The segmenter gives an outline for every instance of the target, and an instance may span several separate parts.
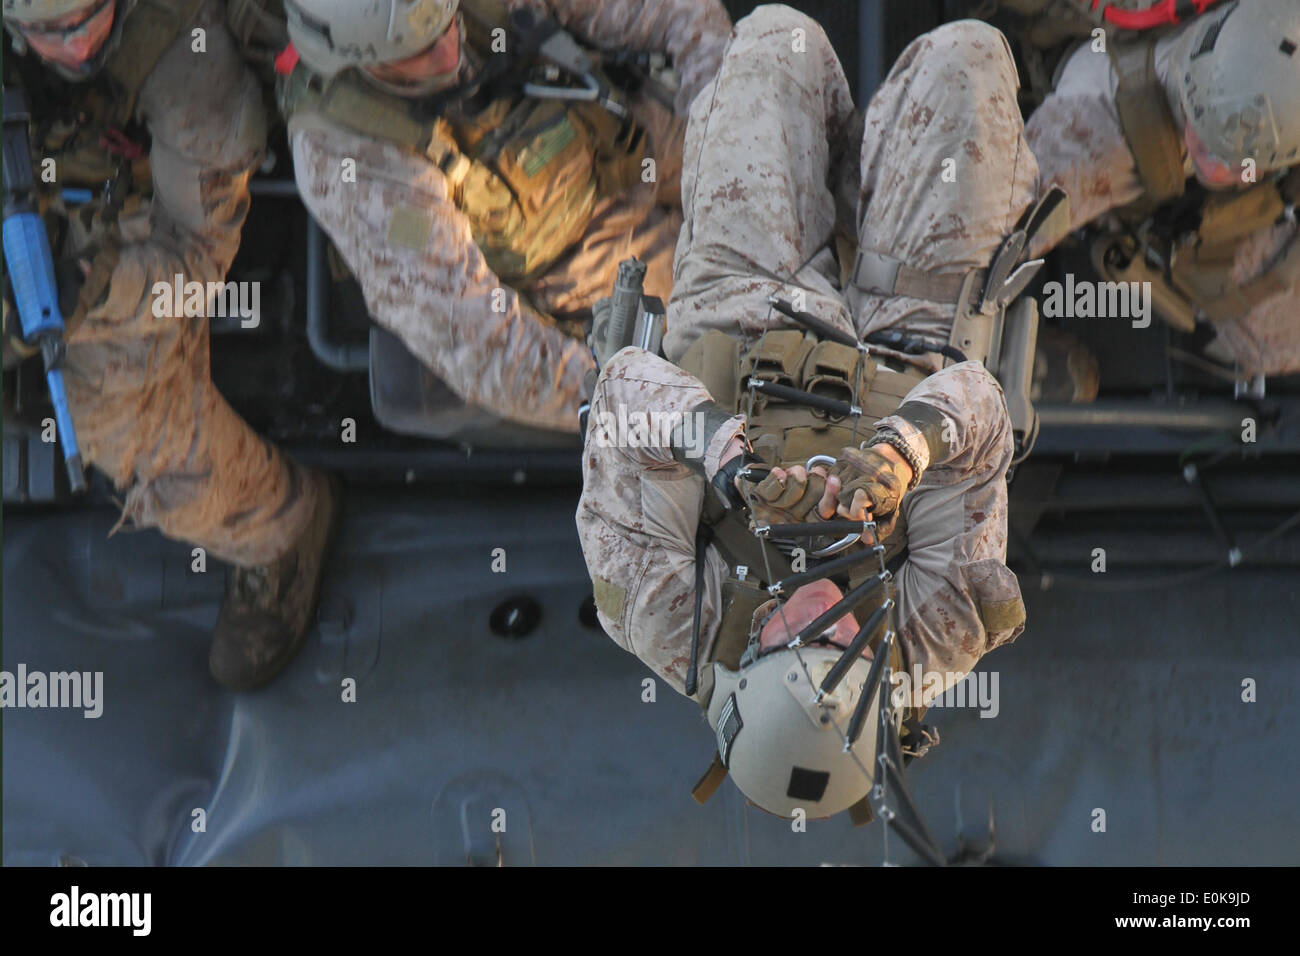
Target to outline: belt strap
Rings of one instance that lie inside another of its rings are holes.
[[[1181,138],[1155,67],[1155,40],[1149,40],[1134,44],[1113,44],[1108,51],[1117,75],[1116,107],[1122,131],[1133,155],[1138,176],[1151,204],[1157,205],[1182,195],[1186,184]]]
[[[710,765],[704,774],[691,790],[692,797],[701,805],[705,804],[720,786],[727,775],[728,771],[717,752],[715,751]]]
[[[954,304],[958,302],[967,273],[956,274],[927,272],[910,267],[900,260],[877,252],[860,249],[855,260],[852,278],[853,283],[863,290],[883,295],[897,295],[921,299],[942,304]],[[976,288],[983,289],[986,270],[976,270]]]

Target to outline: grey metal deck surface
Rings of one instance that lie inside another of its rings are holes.
[[[104,671],[104,714],[95,721],[76,711],[7,709],[3,715],[3,863],[8,864],[464,864],[469,853],[493,863],[487,820],[494,808],[506,810],[505,864],[878,864],[884,859],[881,826],[853,829],[846,818],[810,823],[805,834],[746,805],[730,783],[703,809],[687,793],[710,759],[711,737],[695,706],[659,684],[656,703],[642,702],[643,666],[601,633],[581,626],[577,611],[589,588],[573,528],[574,492],[499,492],[471,499],[352,490],[329,577],[323,620],[290,670],[268,689],[245,697],[219,692],[206,673],[206,648],[223,587],[223,567],[191,575],[189,549],[152,533],[105,537],[115,518],[107,509],[4,517],[3,669]],[[1294,572],[1237,571],[1182,590],[1104,596],[1028,591],[1030,629],[1015,645],[986,657],[980,669],[998,671],[1000,713],[983,720],[972,710],[931,711],[944,739],[910,774],[917,801],[946,852],[955,851],[959,832],[980,840],[993,803],[999,861],[1048,864],[1300,864],[1300,695],[1300,585]],[[532,594],[545,610],[540,628],[521,641],[498,638],[486,624],[492,608],[512,594]],[[1244,677],[1258,681],[1258,703],[1240,701]],[[506,549],[507,573],[491,573],[491,551]],[[341,701],[342,678],[357,679],[357,702]],[[1106,833],[1092,832],[1092,810],[1106,809]],[[890,860],[916,862],[893,836]],[[191,831],[193,809],[206,811],[206,833]]]

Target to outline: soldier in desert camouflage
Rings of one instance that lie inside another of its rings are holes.
[[[1153,262],[1140,278],[1172,288],[1156,300],[1158,313],[1184,331],[1207,319],[1216,335],[1206,352],[1236,369],[1239,379],[1300,372],[1300,325],[1295,316],[1300,297],[1300,251],[1295,206],[1300,197],[1300,7],[1291,0],[1254,0],[1248,3],[1225,3],[1154,39],[1112,39],[1105,49],[1086,41],[1066,59],[1053,89],[1026,122],[1026,138],[1040,162],[1044,182],[1060,184],[1071,196],[1069,221],[1037,238],[1034,254],[1049,250],[1072,230],[1119,213],[1133,231],[1151,212],[1180,205],[1183,226],[1171,247],[1127,248],[1123,257]]]
[[[714,691],[754,695],[760,661],[781,656],[792,635],[830,607],[843,592],[826,580],[802,586],[777,611],[770,602],[745,611],[738,643],[728,636],[726,589],[735,564],[714,544],[697,552],[699,529],[715,493],[762,523],[874,517],[889,554],[907,548],[892,565],[902,665],[960,678],[985,654],[1023,632],[1024,610],[1016,577],[1006,566],[1007,473],[1015,444],[1001,387],[978,361],[945,364],[939,354],[906,355],[881,349],[847,372],[850,381],[869,366],[870,385],[859,377],[853,400],[865,409],[860,422],[810,418],[808,427],[791,427],[772,403],[755,411],[738,392],[713,395],[693,370],[711,367],[706,354],[729,338],[753,374],[784,362],[773,342],[795,325],[770,309],[768,296],[800,294],[803,310],[858,339],[885,328],[946,343],[955,317],[953,294],[963,275],[985,268],[1035,197],[1038,167],[1022,136],[1015,67],[1004,36],[984,23],[960,20],[920,37],[903,52],[857,125],[845,77],[828,40],[815,22],[784,6],[766,6],[737,24],[717,79],[694,103],[687,132],[683,182],[685,223],[678,245],[665,360],[635,348],[624,349],[602,370],[592,403],[577,524],[603,627],[617,643],[707,710],[724,758],[757,717]],[[788,815],[795,794],[811,815],[835,813],[861,797],[870,774],[849,785],[835,772],[841,740],[832,733],[824,747],[809,737],[792,753],[778,742],[733,754],[727,768],[747,795],[765,809]],[[704,425],[694,447],[611,441],[608,424],[620,411],[695,414]],[[858,258],[844,285],[832,249],[839,164],[855,168]],[[815,389],[840,356],[795,334],[789,383]],[[824,758],[832,783],[817,799],[802,785],[770,794],[761,780],[801,772]],[[828,628],[821,640],[844,648],[867,612]],[[754,460],[776,467],[759,482],[736,477],[738,465]],[[747,570],[766,585],[780,575],[757,564]],[[831,455],[835,464],[804,467],[812,451]],[[699,593],[698,658],[691,659],[697,588]],[[776,706],[787,697],[775,690],[756,707]],[[920,708],[944,685],[908,699]],[[841,725],[834,713],[822,713],[823,730]]]
[[[289,34],[300,61],[281,84],[300,194],[360,282],[373,320],[399,336],[413,354],[464,399],[519,423],[573,432],[592,355],[580,339],[580,324],[611,285],[619,259],[634,254],[648,264],[647,288],[665,298],[672,285],[672,256],[680,221],[680,159],[685,110],[716,69],[731,22],[717,0],[400,0],[358,5],[352,0],[287,0]],[[623,98],[632,115],[621,120],[602,102],[548,99],[520,89],[531,62],[519,53],[554,24],[570,33],[588,55],[624,50],[668,53],[680,82],[670,108],[641,93]]]
[[[199,0],[143,0],[135,5],[91,0],[4,0],[4,27],[57,78],[50,110],[34,116],[35,148],[55,160],[59,186],[103,187],[106,179],[130,167],[137,170],[130,196],[119,194],[120,216],[99,212],[105,196],[69,215],[66,244],[54,253],[86,271],[77,307],[69,312],[65,376],[74,424],[87,458],[126,492],[122,520],[204,548],[209,556],[234,563],[210,652],[211,671],[222,685],[243,691],[264,683],[290,661],[306,632],[316,601],[338,496],[325,475],[300,466],[252,431],[219,394],[210,379],[207,317],[160,307],[154,283],[209,283],[223,279],[237,251],[249,204],[249,180],[265,149],[266,118],[260,91],[226,28],[224,4]],[[148,150],[123,133],[138,121],[149,136]],[[194,30],[205,40],[196,50]]]

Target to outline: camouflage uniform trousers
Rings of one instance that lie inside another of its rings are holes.
[[[852,106],[840,67],[818,24],[785,7],[761,7],[737,26],[713,95],[706,89],[695,102],[688,131],[684,176],[686,223],[678,248],[668,355],[679,359],[694,338],[713,327],[753,342],[773,320],[764,301],[795,271],[810,312],[859,331],[891,326],[948,337],[952,308],[916,299],[839,293],[830,261],[815,261],[834,227],[834,198],[827,188],[836,138],[851,127]],[[984,25],[966,21],[938,29],[908,47],[868,110],[862,157],[862,242],[925,269],[949,263],[960,269],[984,266],[1031,198],[1037,170],[1020,134],[1013,66],[1000,33]],[[694,607],[694,541],[706,484],[697,472],[674,460],[669,447],[627,447],[595,438],[604,414],[685,412],[710,396],[699,381],[669,363],[633,348],[620,353],[603,370],[593,399],[577,522],[603,628],[679,692],[684,692]],[[1006,566],[1006,474],[1014,446],[1001,388],[980,364],[963,363],[930,375],[906,398],[936,407],[953,424],[950,456],[931,463],[920,484],[903,499],[910,555],[897,576],[901,642],[912,666],[947,673],[968,672],[985,652],[1015,639],[1024,628],[1017,578]],[[717,627],[724,559],[710,546],[704,576],[701,657],[707,659]],[[720,429],[704,452],[704,471],[711,479],[723,448],[745,425],[739,414]],[[940,162],[950,156],[961,158],[968,178],[960,189],[939,181]],[[892,415],[876,424],[907,432],[908,425]],[[805,51],[791,50],[798,29]]]
[[[211,382],[206,318],[155,316],[154,282],[221,281],[235,255],[249,204],[248,180],[264,146],[265,118],[256,81],[243,65],[216,3],[207,5],[196,22],[207,29],[207,53],[192,54],[189,29],[169,48],[141,90],[140,106],[152,135],[153,202],[121,223],[122,241],[104,300],[94,305],[69,337],[65,373],[71,411],[84,457],[127,491],[122,520],[204,548],[213,557],[249,567],[268,563],[284,554],[304,530],[315,506],[320,481],[255,433],[228,405]]]
[[[768,308],[767,296],[802,294],[806,311],[859,336],[891,327],[947,342],[956,307],[907,296],[882,296],[842,287],[830,245],[837,227],[855,237],[861,248],[895,257],[916,269],[954,275],[985,267],[1037,191],[1038,166],[1026,142],[1016,96],[1018,79],[1005,37],[981,21],[952,22],[916,39],[902,53],[866,109],[865,120],[856,115],[842,68],[818,23],[784,6],[763,6],[738,24],[713,88],[706,87],[693,103],[683,158],[683,203],[686,218],[678,243],[665,355],[676,362],[707,329],[719,329],[750,344],[766,329],[792,326],[789,320]],[[826,185],[851,179],[852,203],[837,216],[836,197]],[[938,369],[940,359],[906,357],[926,371]]]

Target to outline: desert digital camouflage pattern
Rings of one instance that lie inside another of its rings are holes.
[[[771,322],[764,298],[784,285],[770,276],[793,273],[830,238],[835,202],[827,187],[836,139],[851,127],[852,102],[829,42],[816,23],[788,8],[769,5],[738,23],[715,88],[696,99],[688,129],[684,179],[687,221],[677,252],[677,284],[670,310],[672,358],[710,327],[751,341]],[[1002,35],[987,25],[965,20],[921,37],[908,48],[871,104],[862,151],[864,243],[927,268],[948,261],[958,268],[982,267],[1033,196],[1035,164],[1020,135],[1014,69]],[[950,455],[931,463],[919,485],[903,499],[911,555],[898,575],[900,635],[911,665],[941,672],[968,672],[983,654],[1021,634],[1024,616],[1017,579],[1006,566],[1006,474],[1014,446],[1001,388],[980,364],[964,362],[931,375],[907,396],[946,414],[954,426]],[[679,692],[684,692],[694,608],[694,540],[706,483],[664,447],[620,447],[589,440],[583,458],[584,489],[577,512],[578,535],[593,582],[601,624],[619,645],[635,654]],[[593,401],[591,422],[607,413],[687,411],[709,396],[700,382],[674,365],[636,349],[625,349],[602,370]],[[911,299],[842,296],[829,261],[817,261],[798,272],[810,312],[845,325],[853,315],[859,331],[893,325],[947,336],[953,308]],[[701,653],[707,659],[716,632],[724,561],[711,546],[704,581]],[[703,456],[707,476],[716,473],[720,452],[745,423],[740,414],[720,429]],[[937,185],[941,159],[952,155],[971,178],[966,186]],[[892,415],[876,424],[908,433],[909,424]],[[804,53],[790,48],[794,30],[803,31]]]
[[[562,319],[583,313],[611,289],[619,261],[633,254],[647,263],[646,292],[666,299],[671,291],[673,250],[681,220],[677,187],[686,108],[716,70],[731,24],[718,0],[561,0],[547,5],[511,0],[510,9],[526,6],[554,15],[568,30],[599,48],[667,49],[682,80],[674,114],[644,96],[633,100],[632,110],[648,132],[657,178],[624,196],[601,201],[581,243],[544,274],[520,290],[503,285],[472,240],[469,223],[455,205],[442,172],[424,157],[324,124],[289,124],[296,174],[305,204],[334,242],[360,282],[373,320],[397,334],[412,352],[463,398],[520,423],[575,432],[585,376],[593,364],[587,346],[538,315],[537,309]],[[356,182],[344,182],[341,172],[345,158],[356,161]]]
[[[206,53],[192,52],[190,31],[182,31],[140,90],[139,112],[151,131],[152,203],[120,223],[123,239],[107,292],[69,336],[65,375],[73,417],[84,455],[126,491],[123,520],[200,546],[213,556],[243,566],[266,564],[284,554],[305,528],[315,504],[319,480],[254,433],[217,392],[210,378],[207,319],[154,316],[154,282],[222,281],[236,253],[249,204],[248,181],[265,148],[266,122],[260,91],[225,27],[222,4],[212,2],[204,6],[195,25],[206,29]]]
[[[1017,578],[1006,566],[1007,471],[1014,445],[1000,387],[982,365],[965,362],[929,376],[906,399],[929,404],[951,418],[958,436],[950,457],[932,463],[919,485],[902,499],[910,552],[897,577],[899,633],[909,667],[950,674],[969,672],[984,654],[1022,634],[1024,614]],[[673,459],[669,447],[605,447],[593,442],[587,446],[583,462],[584,487],[577,514],[580,543],[593,581],[600,623],[618,645],[633,653],[678,692],[684,693],[694,612],[694,540],[707,483],[693,469]],[[622,407],[640,412],[688,411],[709,395],[698,380],[660,358],[637,349],[625,349],[601,373],[592,407],[592,418]],[[709,658],[719,622],[720,593],[727,566],[716,548],[709,547],[701,616],[701,660]],[[716,473],[718,451],[743,428],[744,416],[736,416],[734,430],[723,429],[705,457],[708,476]],[[891,415],[876,426],[906,426]]]
[[[1055,183],[1066,190],[1070,198],[1070,223],[1050,234],[1045,229],[1034,241],[1031,254],[1041,255],[1051,250],[1066,234],[1143,197],[1134,159],[1122,131],[1115,102],[1116,74],[1107,54],[1083,45],[1067,61],[1057,85],[1026,123],[1025,135],[1040,165],[1044,186]],[[1241,318],[1215,323],[1219,337],[1246,376],[1289,374],[1300,370],[1300,326],[1295,317],[1300,295],[1300,274],[1284,276],[1288,288],[1259,303]],[[1230,278],[1236,283],[1245,283],[1261,276],[1298,232],[1296,222],[1286,222],[1256,231],[1238,246]],[[1164,87],[1178,129],[1184,128],[1183,109],[1170,71],[1175,44],[1185,26],[1159,40],[1156,47],[1156,71]],[[1184,161],[1187,176],[1195,174],[1190,157]]]
[[[858,168],[856,206],[861,223],[843,223],[865,248],[895,256],[914,268],[958,275],[985,266],[1034,194],[1038,168],[1025,142],[1016,101],[1017,76],[1002,33],[978,21],[955,21],[920,37],[903,52],[867,108],[863,139],[843,71],[817,22],[782,8],[759,8],[729,49],[717,90],[708,90],[694,103],[683,165],[683,199],[687,218],[679,240],[676,279],[664,354],[677,361],[701,333],[714,327],[753,342],[765,328],[788,327],[789,320],[768,310],[765,299],[792,276],[805,294],[808,311],[860,335],[892,327],[947,340],[955,308],[903,296],[881,297],[852,289],[844,296],[828,243],[836,226],[836,202],[826,187],[829,175],[838,182]],[[939,367],[938,358],[908,358],[931,372]],[[766,44],[766,58],[754,55],[754,44]]]

